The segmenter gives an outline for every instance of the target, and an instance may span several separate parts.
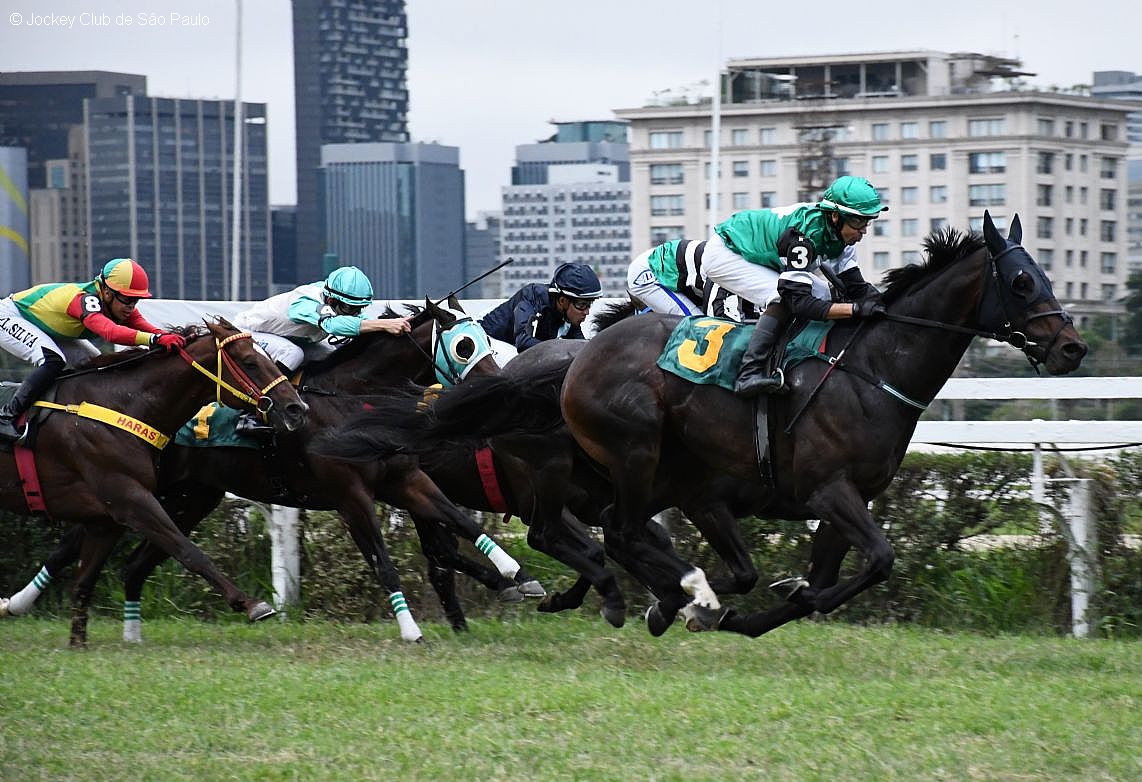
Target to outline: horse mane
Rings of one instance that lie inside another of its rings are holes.
[[[985,239],[979,234],[960,231],[951,227],[946,227],[928,235],[922,243],[927,255],[926,263],[912,264],[888,271],[883,278],[887,286],[883,294],[884,303],[889,304],[900,299],[954,263],[986,247]]]
[[[139,346],[124,350],[105,353],[95,356],[76,365],[75,371],[94,369],[100,369],[137,359],[140,355],[150,351],[149,347]],[[168,327],[167,330],[185,337],[188,342],[209,333],[203,326],[191,324],[189,325]]]
[[[342,364],[352,360],[373,347],[376,342],[395,336],[381,331],[354,336],[327,356],[313,361],[305,365],[305,372],[309,375],[319,375],[330,371]],[[406,304],[407,309],[414,314],[409,326],[414,329],[426,320],[429,316],[424,308]],[[406,317],[387,306],[378,318],[396,318]]]
[[[592,322],[595,328],[596,332],[600,332],[612,325],[637,313],[638,309],[633,301],[628,300],[624,302],[607,304],[598,313],[593,315]]]

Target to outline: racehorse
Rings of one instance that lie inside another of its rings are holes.
[[[94,359],[85,368],[61,376],[51,400],[38,402],[34,414],[38,420],[26,450],[22,445],[0,455],[0,507],[18,513],[44,512],[51,517],[83,523],[88,534],[73,594],[71,645],[85,645],[91,573],[98,573],[106,558],[104,542],[116,539],[126,527],[209,582],[235,611],[243,611],[252,622],[274,614],[272,607],[243,593],[180,531],[154,495],[158,485],[158,450],[193,413],[213,397],[232,406],[262,411],[279,432],[295,431],[305,424],[306,406],[272,362],[253,346],[250,336],[221,321],[178,330],[189,342],[176,352],[131,350]],[[34,457],[34,476],[27,467]]]
[[[356,337],[327,358],[307,365],[299,391],[310,407],[307,427],[260,450],[243,447],[199,447],[171,444],[164,453],[160,468],[160,502],[184,532],[188,533],[217,506],[226,492],[265,503],[337,511],[374,576],[388,591],[403,639],[416,642],[422,636],[404,599],[396,569],[387,552],[375,512],[375,500],[410,510],[429,566],[429,578],[454,629],[465,629],[466,621],[455,591],[454,570],[465,572],[509,599],[520,594],[542,594],[542,588],[524,571],[504,574],[459,554],[453,532],[476,542],[483,533],[467,515],[451,504],[407,455],[351,465],[319,456],[310,447],[316,437],[385,392],[412,381],[425,386],[438,380],[449,386],[466,377],[498,372],[486,334],[452,302],[452,310],[429,303],[412,318],[412,333],[402,337],[377,332]],[[124,569],[125,601],[124,640],[141,641],[141,626],[137,617],[143,584],[166,554],[145,542],[133,551]],[[79,538],[71,533],[45,564],[49,573],[57,572],[76,557]],[[489,540],[479,544],[507,570],[519,567]]]
[[[1088,348],[1055,298],[1044,272],[1023,247],[1017,215],[1005,240],[985,212],[982,237],[947,229],[926,239],[927,263],[889,271],[883,299],[888,314],[882,319],[836,322],[828,338],[830,359],[805,361],[788,373],[789,394],[767,397],[769,458],[759,463],[754,404],[716,385],[693,384],[658,367],[657,362],[679,319],[650,315],[624,321],[596,336],[572,363],[561,389],[561,409],[570,431],[584,451],[607,471],[615,487],[615,502],[603,519],[606,552],[661,598],[647,615],[651,633],[663,633],[683,606],[699,629],[715,626],[755,637],[791,620],[816,612],[828,613],[867,588],[888,578],[894,559],[892,547],[867,509],[868,503],[888,486],[901,462],[919,416],[952,373],[975,335],[1007,341],[1053,375],[1077,369]],[[788,603],[750,616],[724,612],[700,570],[679,559],[665,538],[648,530],[647,517],[663,508],[696,502],[724,501],[737,517],[751,514],[784,519],[819,518],[807,577],[786,584]],[[703,339],[686,347],[706,365],[715,359],[726,326],[711,320]],[[854,546],[864,559],[858,573],[844,580],[838,577],[843,558]]]

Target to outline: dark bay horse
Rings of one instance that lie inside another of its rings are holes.
[[[465,513],[450,503],[407,455],[353,464],[321,457],[310,448],[316,437],[373,402],[379,402],[386,390],[404,386],[411,380],[425,386],[439,380],[450,386],[466,377],[499,372],[481,327],[457,309],[446,309],[426,301],[426,307],[413,317],[411,335],[397,336],[380,333],[358,336],[325,359],[307,365],[299,391],[310,407],[308,425],[263,450],[240,447],[195,447],[173,444],[162,454],[159,501],[186,534],[217,506],[227,491],[255,501],[338,512],[374,576],[388,591],[404,640],[417,641],[422,636],[402,595],[398,573],[387,552],[373,505],[378,500],[410,511],[428,563],[430,580],[454,629],[467,626],[455,590],[454,571],[458,569],[504,595],[520,590],[543,594],[537,583],[491,541],[482,544],[508,573],[476,562],[459,553],[454,535],[459,534],[475,543],[483,533]],[[146,579],[167,556],[146,541],[133,551],[124,570],[125,597],[132,616],[125,619],[124,640],[141,641],[138,605]],[[45,564],[49,572],[56,572],[75,558],[77,540],[73,532]]]
[[[695,385],[659,368],[656,362],[679,319],[654,315],[625,320],[595,337],[573,362],[562,387],[561,407],[569,429],[581,447],[607,471],[615,487],[615,502],[604,521],[606,552],[660,597],[648,620],[652,632],[663,632],[683,606],[696,623],[755,636],[815,611],[827,613],[890,575],[894,551],[868,510],[868,503],[888,486],[901,463],[918,418],[954,370],[974,336],[989,336],[1011,343],[1053,375],[1077,369],[1088,348],[1053,295],[1046,275],[1022,246],[1018,216],[1005,240],[985,213],[983,237],[947,230],[926,239],[927,263],[890,271],[883,299],[889,313],[884,319],[838,322],[828,337],[832,361],[807,360],[788,374],[790,394],[768,398],[771,477],[757,459],[754,404],[716,385]],[[724,613],[700,570],[677,558],[665,537],[648,531],[647,518],[664,507],[723,501],[737,518],[749,514],[786,519],[820,518],[807,577],[788,585],[788,603],[755,615]],[[850,548],[856,548],[864,560],[854,577],[839,579],[840,566]],[[704,344],[690,346],[709,360],[718,347],[714,326]]]
[[[88,534],[73,595],[72,645],[85,644],[90,573],[98,573],[105,560],[104,542],[117,539],[125,527],[209,582],[235,611],[243,611],[253,621],[275,613],[268,604],[245,595],[180,531],[154,495],[159,485],[158,464],[161,445],[202,405],[215,398],[241,409],[261,409],[279,433],[303,427],[307,408],[270,359],[255,348],[249,336],[221,320],[201,328],[180,330],[189,340],[185,348],[172,353],[135,350],[96,358],[84,369],[64,375],[55,386],[55,395],[34,436],[32,446],[45,514],[82,524]],[[0,507],[18,513],[33,513],[13,451],[0,452]]]

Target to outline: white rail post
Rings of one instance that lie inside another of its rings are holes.
[[[1090,479],[1061,479],[1069,488],[1069,495],[1064,509],[1064,513],[1070,532],[1068,539],[1068,560],[1070,565],[1071,583],[1072,634],[1079,638],[1088,637],[1090,632],[1088,613],[1090,600],[1096,589],[1095,574],[1092,566],[1091,527]]]
[[[271,565],[275,607],[284,615],[286,606],[298,604],[300,596],[300,565],[298,531],[299,510],[295,508],[273,505],[270,508],[269,528],[271,537]]]

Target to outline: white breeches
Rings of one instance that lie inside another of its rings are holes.
[[[777,287],[779,275],[778,271],[762,265],[750,262],[728,249],[720,236],[714,233],[707,242],[702,259],[702,272],[704,277],[756,304],[760,310],[779,298]]]
[[[335,348],[325,340],[307,345],[303,347],[281,336],[262,332],[251,331],[255,344],[270,358],[281,365],[288,368],[291,372],[297,370],[303,362],[322,358],[330,354]]]
[[[648,263],[649,256],[655,248],[651,248],[638,256],[632,261],[628,269],[627,285],[630,295],[657,313],[673,314],[685,316],[701,314],[700,308],[682,294],[668,289],[659,283]]]
[[[68,366],[75,366],[92,357],[99,355],[100,351],[89,341],[81,339],[56,339],[49,335],[36,325],[23,317],[14,302],[9,298],[0,299],[0,346],[9,353],[36,366],[45,364],[44,351],[50,350],[63,357]]]

